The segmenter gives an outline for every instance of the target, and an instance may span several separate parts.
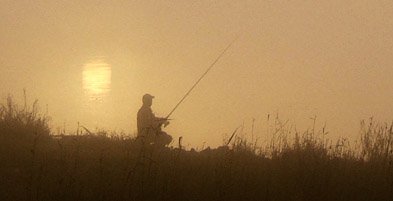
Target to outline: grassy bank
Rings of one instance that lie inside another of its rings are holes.
[[[187,151],[178,147],[159,149],[153,146],[146,145],[141,141],[103,132],[91,134],[79,130],[78,135],[54,137],[48,127],[47,117],[38,114],[36,105],[17,107],[9,97],[0,110],[0,200],[173,200],[273,200],[277,201],[304,200],[393,200],[393,135],[392,126],[373,122],[363,123],[360,135],[360,140],[356,143],[341,139],[336,142],[327,141],[324,134],[318,136],[315,132],[294,133],[293,136],[277,122],[273,137],[269,143],[260,147],[248,142],[242,138],[235,137],[228,146],[197,151]]]

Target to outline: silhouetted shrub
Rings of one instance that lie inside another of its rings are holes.
[[[37,100],[33,103],[31,109],[26,105],[22,108],[15,104],[10,94],[6,99],[5,103],[0,105],[0,135],[3,135],[3,137],[25,138],[29,136],[36,135],[49,136],[50,132],[48,125],[48,117],[38,114],[38,102]]]

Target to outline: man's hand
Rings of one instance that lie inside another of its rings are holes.
[[[165,123],[164,122],[164,127],[168,126],[170,123],[167,119]]]
[[[155,120],[156,124],[160,125],[164,125],[165,128],[168,124],[169,126],[169,119],[161,117],[156,117]]]

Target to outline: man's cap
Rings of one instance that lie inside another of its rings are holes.
[[[143,101],[148,100],[150,100],[154,98],[155,97],[150,94],[145,94],[143,97]]]

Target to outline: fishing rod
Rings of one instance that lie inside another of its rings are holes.
[[[212,68],[220,59],[225,53],[233,44],[238,38],[238,37],[234,39],[221,53],[208,68],[196,82],[182,98],[172,110],[166,117],[167,120],[171,115],[185,99],[198,84],[208,73]]]

